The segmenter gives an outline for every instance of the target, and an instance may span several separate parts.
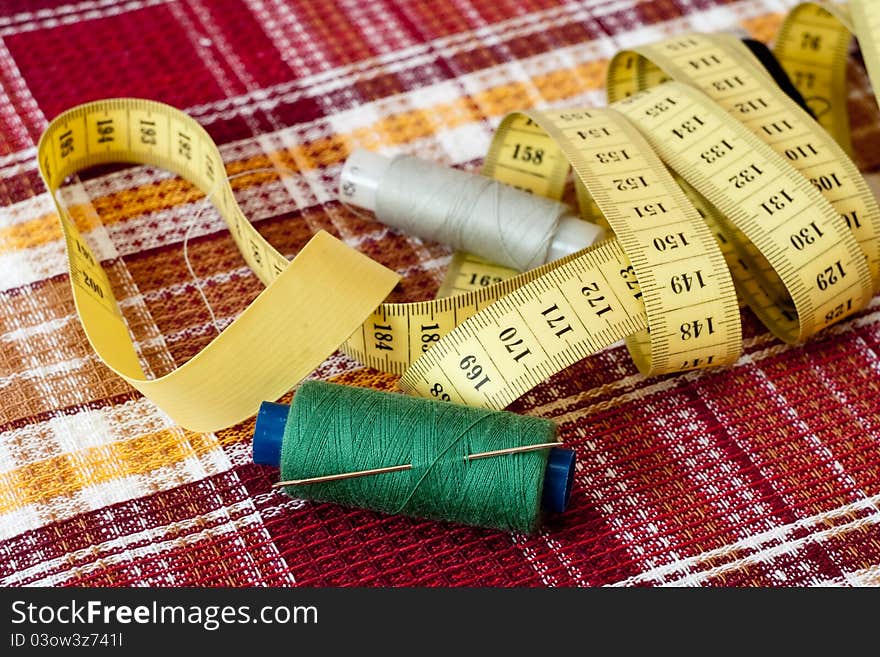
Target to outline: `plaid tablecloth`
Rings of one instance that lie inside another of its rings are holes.
[[[503,113],[532,106],[603,105],[602,80],[607,60],[621,47],[688,30],[744,29],[763,40],[772,39],[789,1],[773,0],[585,0],[370,0],[127,0],[10,0],[0,3],[0,504],[0,582],[6,585],[583,585],[620,584],[787,585],[880,583],[880,335],[878,303],[801,347],[784,346],[744,311],[745,353],[734,368],[647,379],[639,375],[622,346],[590,358],[533,390],[512,408],[554,419],[580,459],[571,509],[534,538],[297,501],[269,488],[278,471],[249,463],[252,421],[208,435],[185,431],[104,367],[90,348],[74,313],[60,231],[35,164],[35,145],[48,120],[75,103],[111,96],[139,96],[169,102],[193,115],[219,143],[229,174],[273,166],[292,170],[285,180],[264,172],[234,179],[243,210],[274,245],[291,257],[321,227],[404,276],[396,300],[432,298],[450,257],[449,249],[394,232],[335,201],[336,177],[352,147],[409,153],[475,170]],[[86,235],[102,252],[126,317],[155,377],[188,360],[218,331],[181,256],[188,228],[190,257],[220,326],[228,324],[261,290],[214,211],[203,211],[198,193],[166,172],[137,167],[89,172],[65,191],[68,201],[89,204],[100,219]],[[876,109],[869,101],[864,71],[854,57],[852,103],[860,166],[873,170],[879,156]],[[337,352],[313,376],[391,390],[395,377],[366,369]]]

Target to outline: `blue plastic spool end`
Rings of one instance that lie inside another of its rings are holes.
[[[563,448],[551,448],[548,459],[545,474],[542,504],[544,511],[551,513],[561,513],[565,511],[569,502],[574,477],[576,457],[574,450]]]
[[[282,444],[285,426],[287,422],[290,406],[271,402],[263,401],[257,414],[253,440],[253,459],[255,464],[274,466],[280,466]]]

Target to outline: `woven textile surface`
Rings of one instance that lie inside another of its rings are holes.
[[[152,97],[183,109],[205,126],[220,147],[230,175],[261,169],[232,181],[244,212],[272,244],[291,257],[321,228],[404,276],[393,300],[422,300],[434,296],[450,258],[450,249],[394,232],[336,202],[336,180],[347,153],[354,147],[413,154],[475,171],[499,120],[508,111],[535,106],[604,105],[603,78],[608,59],[622,47],[681,32],[739,28],[770,42],[791,2],[779,0],[627,0],[568,2],[561,0],[128,0],[7,0],[0,3],[0,579],[3,585],[360,585],[495,586],[880,584],[880,302],[800,347],[784,346],[743,310],[745,352],[735,367],[648,379],[639,375],[622,345],[583,361],[526,394],[511,409],[554,419],[579,459],[571,509],[531,537],[303,502],[270,489],[279,472],[250,463],[251,421],[209,435],[185,431],[101,364],[89,346],[74,311],[60,229],[35,165],[35,144],[50,119],[76,103],[112,96]],[[102,254],[127,320],[154,377],[188,361],[261,291],[215,211],[203,209],[200,193],[167,172],[140,167],[115,168],[81,174],[64,191],[67,202],[90,206],[97,218],[85,236]],[[864,70],[852,57],[850,102],[858,162],[866,173],[880,165],[880,125]],[[335,353],[312,376],[353,385],[393,390],[396,380]],[[190,260],[216,318],[216,325],[182,258],[186,231]],[[293,172],[284,180],[264,169],[272,166]]]

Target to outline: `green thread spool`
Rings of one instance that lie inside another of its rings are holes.
[[[295,480],[410,464],[409,470],[287,487],[287,492],[295,497],[390,513],[455,522],[510,531],[533,532],[540,527],[542,496],[546,498],[545,479],[557,496],[556,506],[561,510],[567,501],[573,473],[573,452],[557,448],[469,460],[468,455],[556,441],[554,424],[544,419],[314,381],[302,383],[290,407],[265,402],[258,416],[254,439],[254,462],[280,465],[282,480]],[[279,455],[278,437],[283,432]]]

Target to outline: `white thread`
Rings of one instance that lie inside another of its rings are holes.
[[[208,206],[213,204],[212,199],[223,182],[230,182],[237,178],[252,174],[269,172],[278,173],[279,177],[294,173],[291,169],[279,166],[271,166],[245,170],[217,181],[212,189],[205,196],[198,211],[193,215],[188,223],[183,242],[183,257],[191,279],[209,312],[213,326],[219,335],[223,330],[204,291],[199,278],[196,274],[189,258],[188,249],[188,241],[192,230]]]
[[[454,169],[449,169],[409,156],[399,156],[392,161],[376,192],[376,217],[381,221],[418,237],[450,245],[455,249],[470,252],[502,265],[522,271],[530,270],[544,263],[561,218],[573,213],[569,207],[558,202],[538,196],[530,195],[486,177],[473,175]]]
[[[374,221],[376,217],[358,207],[347,202],[342,195],[339,195],[339,200],[340,204],[353,214],[364,220],[370,221]]]
[[[211,198],[213,191],[206,195],[198,211],[190,220],[187,227],[183,241],[183,258],[192,281],[208,310],[213,325],[218,334],[222,332],[213,309],[206,295],[190,261],[188,251],[188,242],[192,229],[202,214],[207,205],[211,204]]]

